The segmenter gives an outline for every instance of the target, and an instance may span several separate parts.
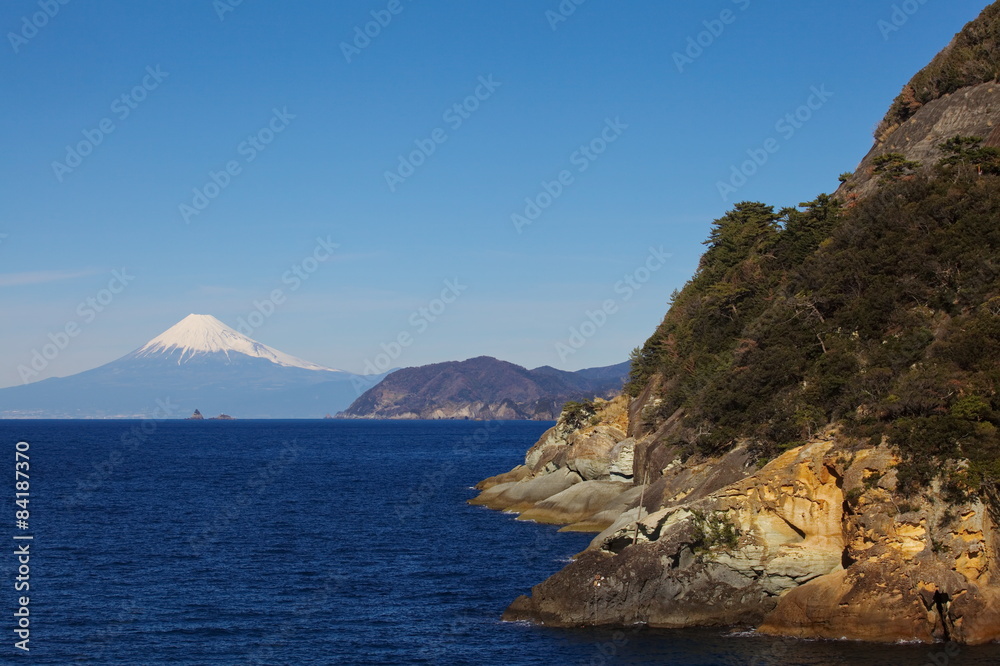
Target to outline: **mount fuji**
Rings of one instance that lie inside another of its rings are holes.
[[[362,376],[321,366],[269,347],[238,332],[212,316],[192,314],[134,351],[106,365],[64,378],[52,378],[22,386],[0,389],[0,418],[103,418],[158,417],[181,418],[198,409],[208,414],[227,413],[239,418],[319,418],[346,408],[360,393],[376,384],[386,375]]]

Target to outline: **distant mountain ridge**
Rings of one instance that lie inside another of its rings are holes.
[[[64,378],[53,378],[22,386],[0,389],[0,418],[141,418],[155,415],[182,419],[198,408],[242,418],[322,418],[326,413],[347,407],[360,391],[355,387],[369,385],[373,378],[332,369],[286,354],[241,334],[210,315],[192,314],[134,351],[103,366]]]
[[[349,408],[338,414],[338,418],[405,419],[502,419],[555,420],[567,401],[611,397],[619,393],[629,372],[629,362],[612,366],[569,372],[545,366],[531,370],[486,355],[460,362],[448,362],[398,370],[358,398]]]

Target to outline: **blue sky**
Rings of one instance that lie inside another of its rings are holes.
[[[903,84],[988,4],[983,0],[765,3],[761,0],[581,2],[551,0],[287,2],[200,0],[109,2],[10,0],[0,7],[0,85],[5,143],[0,159],[4,195],[0,201],[0,387],[23,383],[17,369],[54,338],[64,346],[31,380],[72,374],[121,357],[190,313],[212,314],[235,327],[242,317],[257,340],[315,362],[359,373],[388,347],[395,367],[491,355],[524,365],[573,369],[618,363],[650,334],[665,312],[669,295],[692,275],[711,222],[740,199],[790,206],[835,189],[837,174],[853,169],[870,147],[873,128]],[[771,137],[781,147],[726,201],[717,186]],[[813,102],[791,129],[777,121]],[[409,345],[393,347],[402,333]]]

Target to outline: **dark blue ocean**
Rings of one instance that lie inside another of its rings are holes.
[[[465,504],[478,480],[516,465],[547,423],[271,421],[197,422],[173,421],[0,421],[0,493],[4,498],[0,535],[8,544],[0,558],[2,662],[24,664],[583,664],[774,665],[1000,664],[1000,647],[964,648],[950,657],[943,646],[876,646],[843,642],[801,642],[762,638],[729,630],[663,631],[555,630],[498,622],[504,607],[587,545],[589,535],[567,534]],[[28,441],[28,529],[17,529],[15,510],[15,444]],[[29,596],[29,653],[15,648],[19,596]],[[14,550],[29,543],[28,591],[14,592],[20,564]]]

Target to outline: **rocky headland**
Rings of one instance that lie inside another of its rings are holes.
[[[629,372],[629,363],[572,372],[563,371],[547,366],[530,370],[514,364],[485,356],[458,362],[447,362],[398,370],[364,393],[346,410],[338,414],[336,418],[387,419],[536,420],[556,420],[564,403],[568,401],[612,396],[620,392]]]
[[[512,603],[503,618],[561,627],[643,624],[661,628],[720,625],[754,626],[763,633],[809,638],[843,638],[886,642],[947,640],[976,645],[1000,638],[1000,590],[991,573],[997,568],[998,534],[988,503],[978,500],[958,503],[941,501],[939,484],[915,498],[897,494],[897,456],[889,446],[859,446],[834,428],[758,467],[746,447],[739,445],[720,457],[689,456],[662,441],[663,432],[644,432],[630,423],[624,397],[599,404],[587,424],[574,428],[561,419],[527,454],[524,465],[479,483],[480,495],[470,503],[519,514],[519,519],[566,526],[564,530],[599,532],[589,547],[566,568]]]
[[[503,618],[559,627],[644,625],[662,628],[705,626],[752,627],[761,633],[804,638],[980,644],[1000,640],[1000,533],[1000,260],[1000,3],[993,4],[907,85],[878,129],[876,145],[836,193],[779,213],[765,204],[743,203],[716,223],[697,273],[674,298],[661,326],[632,359],[631,379],[620,397],[572,405],[526,454],[523,465],[481,482],[472,504],[519,514],[519,518],[597,534],[588,548],[563,569],[510,604]]]

